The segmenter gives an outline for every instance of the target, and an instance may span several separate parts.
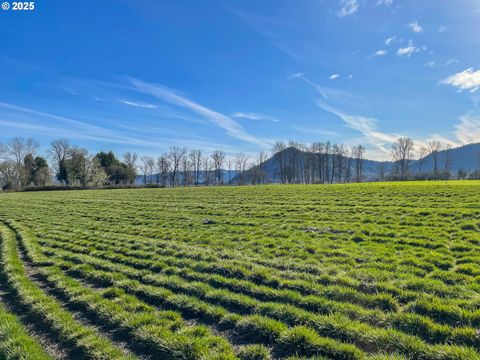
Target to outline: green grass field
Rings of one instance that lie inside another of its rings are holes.
[[[453,182],[393,183],[321,186],[314,185],[81,191],[0,194],[0,359],[250,359],[480,359],[480,182]]]

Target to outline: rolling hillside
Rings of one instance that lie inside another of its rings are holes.
[[[448,155],[450,162],[449,169],[454,177],[460,169],[471,172],[480,168],[480,143],[466,145],[446,151],[440,151],[438,154],[438,168],[442,170],[445,166],[445,161]],[[365,159],[364,162],[364,176],[365,180],[374,180],[378,179],[380,170],[383,166],[383,170],[386,174],[390,174],[396,164],[392,161],[387,161],[383,162]],[[277,153],[266,161],[263,165],[266,174],[266,178],[270,181],[279,182],[278,173],[279,173],[278,160],[282,153]],[[410,165],[410,172],[414,174],[425,171],[429,171],[433,170],[433,155],[428,155],[422,161],[414,160]],[[301,151],[293,148],[289,148],[283,151],[288,153],[293,152],[297,152],[297,157],[305,153]],[[368,151],[366,155],[368,158]]]

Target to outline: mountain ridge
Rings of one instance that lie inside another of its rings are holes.
[[[457,177],[458,170],[463,170],[470,173],[476,170],[480,170],[480,143],[473,143],[464,145],[454,148],[438,151],[437,156],[437,166],[438,172],[445,170],[445,163],[448,158],[448,169],[452,177]],[[301,155],[312,154],[292,147],[290,147],[273,155],[260,165],[247,170],[244,181],[250,183],[252,175],[256,169],[261,168],[265,173],[265,178],[270,182],[280,182],[279,175],[279,157],[284,156],[291,156],[290,152],[297,152],[297,156]],[[370,181],[381,180],[380,172],[383,171],[386,175],[391,174],[395,167],[396,161],[380,161],[367,159],[363,159],[363,181]],[[412,177],[434,171],[434,154],[429,154],[421,159],[411,160],[409,167],[409,172]],[[352,165],[356,160],[348,156],[346,157]],[[238,181],[238,176],[231,181]]]

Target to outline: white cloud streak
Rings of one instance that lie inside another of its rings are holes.
[[[397,39],[397,37],[395,36],[391,36],[393,37],[390,37],[385,40],[385,44],[388,45],[393,44]]]
[[[342,6],[338,13],[339,18],[340,17],[344,17],[349,16],[355,13],[359,8],[359,4],[357,0],[342,0],[341,3]]]
[[[377,119],[356,115],[347,114],[334,108],[322,101],[317,100],[317,105],[324,110],[333,114],[341,118],[347,126],[361,133],[365,141],[382,151],[385,157],[390,154],[390,145],[403,135],[383,132],[378,130],[378,121]],[[451,140],[438,134],[432,134],[425,138],[415,139],[415,143],[419,146],[426,146],[429,141],[434,140],[456,147],[466,144],[480,142],[480,117],[476,117],[467,115],[460,118],[460,123],[456,125],[454,133],[458,141]]]
[[[243,128],[241,124],[229,117],[223,114],[213,110],[177,94],[163,85],[147,83],[133,78],[128,78],[130,82],[138,92],[148,94],[156,98],[179,107],[187,109],[200,115],[213,124],[225,130],[228,135],[239,140],[259,146],[265,147],[268,146],[265,142],[252,136]]]
[[[231,115],[231,117],[236,118],[252,120],[259,121],[267,121],[278,122],[279,120],[274,117],[268,115],[257,113],[252,113],[236,112]]]
[[[378,0],[377,3],[377,5],[385,5],[385,6],[389,7],[393,4],[394,0]]]
[[[333,114],[341,118],[348,127],[360,132],[369,143],[382,151],[386,154],[389,154],[389,150],[387,146],[394,142],[399,136],[399,135],[383,133],[377,130],[377,125],[378,121],[376,119],[355,115],[346,114],[334,108],[322,101],[318,100],[316,102],[318,106],[324,110]]]
[[[217,2],[221,7],[243,20],[249,27],[264,37],[276,48],[286,54],[293,59],[299,61],[303,60],[303,57],[295,51],[278,35],[279,29],[290,28],[290,24],[278,19],[253,14],[230,6],[221,2]]]
[[[416,51],[416,47],[412,46],[406,46],[408,47],[399,48],[397,51],[397,55],[400,56],[404,56],[409,57]]]
[[[445,66],[448,66],[452,64],[460,62],[457,59],[453,58],[451,60],[450,58],[447,62],[446,60]]]
[[[73,119],[69,118],[18,106],[6,103],[0,103],[0,107],[17,113],[21,113],[35,116],[35,122],[40,117],[49,119],[58,122],[63,123],[64,125],[60,127],[39,125],[28,123],[22,120],[21,122],[8,120],[2,120],[0,124],[6,127],[28,131],[35,131],[54,136],[71,137],[77,139],[86,139],[104,142],[131,145],[153,147],[158,147],[155,142],[151,142],[119,134],[115,131]],[[70,127],[65,128],[65,124],[69,125]]]
[[[379,50],[375,52],[374,56],[379,57],[385,56],[388,52],[387,50]]]
[[[476,92],[480,86],[480,70],[475,71],[472,67],[462,72],[457,73],[441,81],[441,84],[450,85],[455,87],[459,89],[459,91],[468,90],[472,92]]]
[[[156,105],[144,103],[141,103],[123,99],[117,99],[118,102],[122,104],[138,108],[155,109],[156,109],[159,107]]]
[[[407,57],[411,57],[412,54],[416,53],[421,51],[420,48],[416,47],[413,41],[409,39],[408,46],[399,48],[397,51],[397,55],[400,56]]]
[[[292,75],[287,79],[299,79],[303,81],[311,87],[316,90],[316,92],[322,96],[322,98],[336,105],[347,106],[355,105],[356,106],[365,106],[365,99],[345,91],[319,85],[306,78],[303,73],[297,73]]]
[[[340,76],[340,74],[333,74],[328,78],[331,80],[335,80],[339,78]]]
[[[408,25],[408,28],[415,33],[419,33],[423,32],[423,28],[416,20]]]
[[[470,114],[465,115],[460,118],[460,123],[455,126],[455,134],[458,139],[464,144],[472,143],[476,143],[480,142],[480,117],[476,117]]]

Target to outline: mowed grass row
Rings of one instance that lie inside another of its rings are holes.
[[[200,283],[183,283],[172,277],[148,276],[145,282],[133,280],[134,275],[131,270],[123,270],[123,272],[132,276],[123,276],[121,267],[115,266],[109,271],[96,270],[96,268],[108,269],[108,265],[95,262],[95,266],[88,266],[88,259],[74,254],[60,253],[58,258],[74,260],[70,263],[63,261],[62,266],[69,274],[100,286],[114,285],[153,304],[160,304],[179,311],[189,316],[194,316],[210,323],[218,323],[227,328],[233,327],[240,335],[244,335],[247,327],[247,334],[254,338],[260,338],[264,341],[272,341],[277,337],[275,328],[270,328],[272,323],[278,324],[280,329],[287,328],[283,324],[269,320],[276,319],[287,325],[305,324],[314,329],[321,335],[352,343],[369,352],[387,351],[391,353],[399,352],[411,357],[421,359],[466,358],[475,353],[463,352],[456,347],[444,346],[428,346],[417,339],[404,335],[398,331],[376,329],[338,314],[326,316],[302,310],[292,306],[279,303],[260,303],[246,296],[240,296],[225,291],[209,289],[207,285]],[[429,329],[427,325],[420,329],[426,332],[422,336],[438,336],[443,341],[455,341],[477,346],[476,333],[474,329]],[[417,326],[421,327],[416,318],[405,315],[403,319],[399,317],[398,322],[402,321],[405,328]],[[258,315],[262,315],[266,322],[261,325],[256,325],[251,329],[250,319],[258,320]]]
[[[239,256],[225,255],[215,256],[204,249],[193,248],[187,245],[177,245],[171,249],[168,241],[155,241],[156,249],[148,240],[140,239],[118,239],[118,234],[112,233],[107,233],[108,228],[98,235],[102,242],[95,245],[99,248],[118,245],[118,243],[123,243],[122,253],[129,257],[147,259],[153,261],[170,257],[171,261],[188,263],[190,259],[196,260],[193,265],[209,263],[213,271],[242,276],[248,276],[250,272],[252,278],[260,280],[263,275],[265,282],[277,282],[281,279],[300,279],[320,282],[324,285],[340,285],[363,291],[367,290],[362,282],[347,276],[333,276],[312,267],[306,268],[299,267],[286,269],[274,263],[265,263],[259,264],[255,262],[255,257]],[[412,297],[413,293],[395,287],[386,283],[375,284],[369,292],[385,292],[407,301]],[[456,296],[461,288],[457,289],[453,286],[446,286],[439,281],[435,281],[424,289],[437,295]],[[61,231],[50,231],[46,237],[64,241],[65,236],[72,236],[72,231],[66,228]],[[88,235],[83,232],[74,232],[74,239],[88,239]],[[408,284],[404,286],[413,286],[413,284]],[[438,258],[436,263],[441,263]],[[43,226],[37,224],[39,228]]]
[[[15,234],[6,224],[0,224],[2,278],[6,280],[11,291],[16,295],[16,300],[39,322],[55,335],[55,340],[62,342],[63,346],[68,346],[92,359],[133,359],[134,357],[114,345],[106,338],[100,334],[93,328],[84,326],[76,321],[71,313],[67,311],[56,301],[47,295],[33,282],[28,277],[24,267],[19,257]]]
[[[436,291],[441,297],[445,292],[449,295],[458,294],[458,287],[453,289],[454,291],[449,291],[450,286],[446,287],[441,284],[443,280],[447,285],[460,284],[472,284],[473,279],[472,274],[478,276],[478,269],[471,254],[472,246],[469,242],[462,244],[462,237],[469,235],[470,231],[464,231],[453,245],[450,238],[457,234],[452,232],[449,236],[442,235],[439,240],[435,239],[435,234],[430,234],[430,239],[427,243],[437,242],[441,243],[444,248],[442,253],[438,252],[427,251],[429,258],[422,262],[421,259],[422,254],[419,254],[414,247],[405,245],[406,240],[402,234],[387,233],[387,237],[382,239],[381,248],[385,248],[384,242],[390,243],[387,245],[402,243],[402,251],[405,256],[398,258],[397,256],[394,261],[374,261],[370,260],[359,263],[346,254],[338,250],[326,249],[328,251],[322,250],[330,261],[334,263],[337,267],[341,266],[348,267],[345,271],[354,271],[358,273],[363,269],[376,277],[381,276],[392,275],[381,282],[380,286],[387,283],[395,273],[397,278],[415,277],[411,284],[399,284],[400,287],[410,285],[411,288],[421,287],[426,291]],[[86,224],[87,228],[92,224],[102,227],[102,231],[108,231],[109,226],[116,224],[113,228],[117,227],[121,220],[116,218],[111,218],[108,223],[98,222],[90,222]],[[362,241],[366,239],[374,243],[378,240],[372,231],[369,236],[349,236],[348,240]],[[315,249],[311,243],[298,244],[307,252],[315,252]],[[342,238],[336,234],[335,245],[355,248],[348,243],[342,245]],[[429,278],[429,283],[421,280],[426,274]],[[265,241],[265,247],[271,248],[271,242]],[[382,260],[392,260],[392,254],[390,254]],[[478,236],[475,240],[475,233],[469,241],[478,241]],[[309,264],[308,259],[296,262]],[[142,218],[149,215],[142,213],[137,216]],[[221,245],[228,249],[229,244],[226,242]],[[464,252],[459,256],[454,252]],[[443,253],[449,252],[448,258]],[[336,233],[340,230],[331,229]],[[248,248],[243,251],[248,254]],[[219,226],[213,227],[216,231]],[[330,270],[327,265],[326,263],[326,270]],[[332,240],[327,237],[328,234],[324,236],[329,240]],[[408,270],[398,272],[399,268],[402,270]],[[305,265],[302,270],[307,270]],[[367,244],[361,244],[361,246],[367,246]],[[405,248],[410,250],[408,254]],[[296,253],[292,251],[292,257]],[[390,267],[385,269],[386,264]],[[443,270],[454,270],[452,271],[441,271]],[[201,232],[205,233],[205,228]],[[457,230],[462,230],[459,226]],[[245,246],[241,242],[240,246]],[[349,264],[345,264],[348,259]],[[478,287],[478,281],[475,285]],[[94,227],[91,231],[95,231]],[[390,289],[394,288],[390,285]],[[207,243],[208,246],[212,244]],[[373,249],[376,251],[380,249]],[[367,265],[371,267],[366,268]]]
[[[109,245],[107,240],[99,244],[91,244],[87,241],[77,240],[68,243],[53,240],[53,246],[62,247],[78,253],[91,253],[97,257],[119,263],[123,263],[138,269],[160,271],[170,274],[178,274],[189,280],[205,281],[216,287],[224,287],[236,292],[255,293],[259,296],[290,302],[300,302],[309,307],[319,305],[319,296],[349,303],[355,303],[368,309],[358,308],[359,316],[363,316],[369,308],[376,308],[390,312],[398,307],[394,298],[385,294],[367,294],[342,287],[328,285],[324,280],[320,286],[311,282],[291,281],[283,281],[271,276],[267,280],[263,271],[263,278],[257,277],[254,282],[237,279],[241,278],[247,278],[238,266],[228,271],[217,271],[220,264],[225,265],[221,260],[214,264],[198,261],[194,262],[194,267],[190,266],[191,261],[179,259],[174,257],[162,257],[155,261],[155,255],[144,254],[138,257],[138,251],[130,252],[122,250],[117,250],[121,244],[115,240]],[[453,326],[468,325],[475,327],[479,325],[479,311],[475,308],[478,304],[474,302],[468,303],[461,299],[444,299],[440,305],[435,297],[423,295],[417,299],[418,295],[410,290],[408,299],[415,301],[405,307],[404,310],[430,315],[435,320],[441,323]],[[350,304],[338,304],[333,308],[342,307],[351,308]],[[438,314],[434,312],[436,304],[441,309]],[[271,289],[267,285],[272,285],[283,290]],[[436,293],[448,293],[437,288]],[[216,274],[227,272],[226,277]],[[313,300],[313,304],[308,306],[308,300]],[[396,319],[394,314],[391,319]],[[229,273],[234,276],[228,277]]]
[[[257,314],[242,316],[238,314],[230,313],[220,306],[213,306],[194,297],[186,295],[179,295],[164,288],[141,284],[137,281],[125,278],[114,272],[102,272],[89,267],[84,264],[75,267],[75,264],[60,260],[60,266],[64,269],[70,269],[70,273],[81,276],[83,280],[90,281],[94,284],[101,284],[119,289],[143,299],[149,299],[152,303],[161,304],[182,312],[194,313],[201,318],[205,317],[217,322],[225,329],[229,329],[233,327],[239,336],[274,347],[275,351],[283,355],[287,355],[293,352],[305,355],[322,354],[334,359],[361,359],[367,356],[355,347],[320,337],[323,331],[329,335],[368,349],[373,352],[384,351],[391,353],[396,352],[405,353],[406,356],[417,359],[475,359],[477,355],[474,351],[454,346],[428,346],[414,338],[390,332],[374,331],[339,317],[324,317],[292,310],[287,307],[280,307],[276,304],[266,304]],[[270,316],[278,311],[277,317],[285,322],[275,320]],[[58,278],[49,280],[54,284],[59,282]],[[294,326],[299,323],[309,326]],[[377,348],[377,344],[381,344],[381,349]],[[264,316],[259,313],[266,311]],[[292,325],[290,329],[286,324]]]
[[[27,359],[52,360],[52,358],[42,347],[37,340],[31,337],[23,325],[15,315],[9,312],[0,303],[0,359]]]
[[[473,282],[474,277],[465,274],[465,272],[475,273],[475,266],[470,253],[469,257],[459,257],[454,261],[450,260],[442,261],[438,256],[434,256],[436,263],[441,269],[433,270],[429,270],[433,265],[427,263],[422,265],[425,269],[424,272],[429,271],[427,280],[422,279],[415,277],[409,281],[403,281],[397,285],[399,290],[395,291],[395,284],[388,287],[395,297],[401,301],[410,301],[415,295],[409,289],[415,290],[420,289],[425,292],[432,292],[440,296],[448,295],[449,297],[456,296],[461,296],[465,299],[471,299],[473,294],[477,293],[474,287],[468,296],[465,291],[459,291],[464,289],[463,284],[478,287],[478,283]],[[360,269],[365,272],[362,274],[367,278],[360,281],[358,286],[363,287],[367,291],[383,291],[387,286],[387,280],[377,281],[377,276],[384,276],[388,271],[383,267],[379,269],[375,264],[376,268],[361,269],[365,264],[350,264],[349,268],[359,273]],[[411,265],[419,257],[413,252],[410,254],[405,254],[401,259],[403,266],[391,272],[393,277],[397,272],[399,278],[418,272],[418,266]],[[347,255],[340,253],[342,260],[325,251],[328,259],[335,259],[337,268],[344,264]],[[455,245],[455,249],[468,249],[467,245]],[[342,279],[347,281],[350,279],[345,275],[341,275]],[[227,272],[232,269],[225,268],[217,270]],[[451,267],[452,271],[443,271],[443,269]],[[376,263],[383,265],[385,262],[376,261]],[[336,243],[340,245],[342,241],[337,239]],[[410,271],[404,271],[405,267],[409,267]],[[318,278],[324,282],[325,276]],[[395,244],[395,238],[390,241]],[[458,286],[452,285],[452,283],[462,285]],[[112,221],[116,225],[119,221]],[[459,265],[455,263],[462,261]],[[449,284],[442,283],[443,280]],[[451,241],[444,241],[445,244]],[[298,264],[303,261],[297,261]],[[307,249],[311,250],[311,246]],[[256,270],[252,273],[256,274]]]
[[[41,270],[56,269],[57,276],[93,286],[95,290],[129,296],[156,311],[174,310],[177,315],[207,325],[226,339],[232,340],[231,333],[242,337],[249,345],[242,347],[232,344],[233,356],[240,357],[245,352],[268,353],[275,358],[297,354],[306,356],[323,355],[330,359],[327,342],[308,352],[308,333],[314,334],[314,338],[332,340],[334,345],[350,346],[361,357],[385,353],[402,358],[447,359],[478,358],[479,296],[480,278],[478,249],[480,242],[479,184],[446,186],[376,184],[340,186],[279,186],[197,189],[167,189],[128,191],[98,191],[40,194],[5,194],[0,203],[0,219],[13,219],[30,242],[35,242],[52,263]],[[288,332],[291,339],[303,336],[299,350],[289,354],[281,344]],[[56,277],[50,277],[51,287],[60,282]]]
[[[130,295],[128,293],[140,294],[140,289],[134,281],[107,282],[112,287],[106,287],[99,292],[85,287],[79,282],[63,274],[59,269],[68,267],[67,261],[58,261],[60,268],[43,255],[33,239],[28,240],[20,231],[20,227],[15,226],[17,233],[26,249],[30,261],[43,267],[41,271],[47,281],[73,303],[93,313],[110,326],[122,328],[135,341],[154,351],[152,357],[163,359],[237,359],[232,348],[224,338],[212,336],[208,328],[200,326],[185,327],[178,313],[170,311],[160,311]],[[310,356],[325,355],[329,358],[349,360],[366,359],[365,354],[354,346],[342,343],[320,336],[307,327],[289,328],[279,322],[258,316],[240,319],[246,324],[262,324],[264,333],[274,329],[274,336],[265,341],[255,333],[251,334],[251,342],[263,342],[267,345],[276,345],[279,353],[282,358],[293,354]],[[178,304],[175,309],[183,309],[190,306],[191,310],[202,311],[202,303],[198,304],[195,298],[190,299],[186,296],[178,296],[171,292],[156,289],[152,292],[142,292],[148,297],[153,296],[162,303]],[[257,347],[237,347],[238,356],[243,359],[254,359],[258,344],[252,344]],[[239,317],[233,317],[225,321],[225,328],[240,321]],[[265,359],[270,358],[270,349],[261,347]],[[211,310],[216,308],[203,303],[203,309]],[[113,277],[119,279],[114,273],[109,273]],[[249,338],[246,331],[245,337]],[[104,277],[102,283],[106,283]]]
[[[384,313],[378,309],[366,309],[352,304],[335,302],[322,297],[310,295],[306,296],[291,290],[278,290],[244,281],[227,278],[217,275],[206,275],[185,269],[168,267],[161,273],[153,273],[149,271],[141,270],[113,262],[104,260],[100,253],[83,250],[89,246],[82,247],[69,244],[65,246],[70,251],[63,251],[56,247],[49,247],[47,242],[42,242],[42,246],[50,256],[54,256],[61,260],[68,260],[75,264],[80,264],[78,268],[70,271],[74,273],[92,269],[100,269],[106,271],[97,278],[106,283],[113,281],[110,272],[114,278],[121,274],[128,278],[138,280],[143,284],[154,285],[167,288],[177,293],[182,293],[199,297],[208,302],[218,304],[242,313],[254,312],[262,307],[262,301],[269,302],[275,301],[290,304],[292,311],[306,310],[317,314],[334,315],[343,315],[353,320],[358,320],[369,324],[375,327],[387,328],[391,327],[409,334],[417,335],[429,343],[456,343],[480,348],[480,342],[476,329],[472,327],[453,327],[436,324],[431,320],[420,315],[408,312],[403,313],[391,312]]]

